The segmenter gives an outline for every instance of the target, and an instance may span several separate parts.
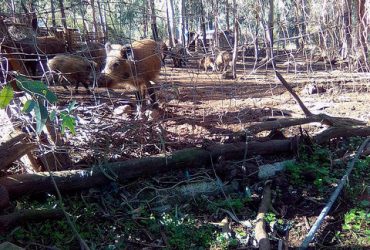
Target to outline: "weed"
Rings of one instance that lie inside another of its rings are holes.
[[[178,218],[171,214],[163,214],[160,220],[160,222],[166,235],[168,239],[168,247],[171,249],[184,249],[189,248],[189,246],[205,247],[209,247],[214,240],[215,236],[215,228],[210,225],[203,225],[199,226],[194,219],[190,217],[186,217]]]
[[[336,236],[341,239],[346,241],[351,240],[351,241],[356,240],[355,244],[363,245],[370,245],[370,213],[364,209],[358,208],[354,208],[347,212],[344,216],[344,223],[342,224],[343,232],[338,232]]]
[[[300,162],[291,162],[287,163],[286,168],[287,171],[290,176],[290,181],[298,186],[302,186],[308,182],[312,180],[314,185],[319,191],[323,191],[327,185],[337,180],[332,177],[330,169],[330,150],[316,146],[313,152],[309,153],[305,150],[301,150],[301,155]]]
[[[218,209],[222,208],[227,209],[231,209],[235,211],[237,213],[241,212],[243,208],[245,208],[247,203],[251,201],[252,200],[248,197],[243,197],[241,198],[233,198],[223,199],[217,200],[207,204],[207,209],[211,212],[217,212]]]

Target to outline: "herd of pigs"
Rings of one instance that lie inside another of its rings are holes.
[[[127,45],[123,45],[106,43],[105,46],[97,43],[88,44],[88,49],[72,54],[62,53],[55,53],[55,48],[64,48],[64,43],[58,44],[58,41],[50,40],[50,47],[47,40],[37,40],[37,49],[44,53],[38,53],[32,50],[32,46],[24,46],[21,51],[26,55],[34,55],[33,60],[25,60],[25,65],[30,75],[37,76],[41,71],[43,81],[49,84],[61,84],[65,89],[69,85],[74,85],[77,92],[80,83],[88,90],[93,78],[97,77],[98,86],[109,88],[117,88],[119,83],[124,83],[134,88],[137,105],[137,111],[139,114],[144,103],[145,95],[148,94],[150,103],[154,109],[158,106],[154,90],[151,86],[151,81],[155,81],[159,75],[161,67],[165,62],[166,55],[172,58],[174,67],[184,67],[186,64],[186,50],[182,45],[177,43],[173,48],[169,49],[163,41],[159,42],[149,39],[139,40]],[[198,61],[199,69],[203,69],[207,72],[210,67],[213,71],[226,71],[232,59],[232,55],[227,51],[220,51],[216,56],[206,55]],[[40,70],[40,65],[49,68]],[[56,55],[51,58],[46,55]]]

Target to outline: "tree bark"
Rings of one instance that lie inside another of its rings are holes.
[[[344,59],[348,58],[349,52],[351,50],[352,46],[351,26],[351,16],[352,0],[343,0],[343,15],[344,35],[344,39],[341,50],[341,57]]]
[[[205,149],[199,148],[191,148],[180,150],[170,154],[130,160],[122,162],[108,163],[103,165],[81,170],[58,171],[52,172],[41,172],[33,174],[23,174],[8,176],[0,178],[0,186],[2,186],[8,191],[10,199],[14,199],[21,196],[35,193],[50,192],[54,192],[54,186],[50,174],[52,175],[60,191],[68,191],[88,188],[109,183],[111,181],[126,181],[131,179],[145,176],[149,176],[167,171],[188,168],[198,168],[211,165],[216,162],[221,157],[226,160],[231,159],[242,159],[246,156],[256,154],[261,155],[295,151],[296,145],[296,141],[284,140],[273,140],[275,141],[225,144],[215,145],[210,146]]]
[[[232,62],[232,78],[235,79],[236,77],[236,64],[238,52],[238,45],[239,31],[239,27],[237,17],[237,9],[236,0],[233,0],[233,6],[234,24],[234,44]]]
[[[204,9],[203,0],[200,1],[201,15],[201,28],[203,36],[202,43],[203,41],[203,50],[205,54],[207,51],[207,39],[205,18],[205,13]]]
[[[102,11],[100,0],[97,0],[98,9],[100,20],[101,29],[103,34],[103,35],[102,39],[101,39],[103,43],[105,43],[107,38],[107,32],[105,19],[103,14]]]
[[[0,232],[5,232],[16,226],[30,222],[43,222],[48,219],[60,219],[64,218],[64,214],[62,210],[60,209],[51,209],[47,210],[22,210],[11,214],[3,215],[0,216]]]
[[[55,28],[56,28],[57,25],[56,24],[55,13],[55,9],[54,0],[50,0],[51,11],[52,21],[52,27]]]
[[[95,34],[95,38],[98,42],[100,39],[100,28],[101,26],[97,24],[96,15],[95,6],[95,2],[94,0],[90,0],[90,3],[92,11],[92,17],[93,25]]]
[[[64,4],[64,0],[59,0],[59,6],[61,15],[61,19],[62,25],[64,29],[67,29],[67,26],[65,13]]]
[[[181,0],[179,1],[180,17],[180,22],[179,22],[181,27],[181,31],[180,38],[182,44],[185,48],[187,46],[186,42],[186,38],[185,33],[186,32],[185,25],[185,0]]]
[[[153,39],[156,41],[159,41],[158,32],[157,26],[156,19],[155,7],[154,0],[150,0],[149,2],[151,11],[151,26]]]
[[[7,169],[12,163],[20,158],[24,155],[33,150],[36,148],[36,145],[32,143],[26,143],[22,140],[28,135],[21,133],[23,134],[19,134],[13,138],[5,142],[1,143],[0,148],[0,169]]]
[[[257,221],[255,227],[255,233],[256,239],[259,245],[259,249],[262,250],[267,250],[271,249],[271,247],[267,232],[266,233],[265,224],[266,224],[265,219],[266,215],[268,212],[271,205],[271,181],[268,181],[265,185],[264,191],[263,193],[263,197],[258,210]]]
[[[174,40],[172,30],[172,26],[171,19],[174,17],[170,16],[170,5],[169,0],[166,0],[166,13],[167,25],[167,29],[169,40],[169,46],[172,48],[174,45]]]

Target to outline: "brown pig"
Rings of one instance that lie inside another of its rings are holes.
[[[165,65],[165,59],[167,56],[169,52],[168,47],[165,42],[161,41],[159,41],[157,42],[161,55],[162,66],[163,65]]]
[[[80,82],[89,91],[88,85],[91,81],[91,76],[94,72],[97,65],[96,63],[80,56],[59,54],[52,59],[47,62],[48,67],[51,72],[51,76],[46,79],[61,83],[64,88],[68,89],[66,84],[74,84],[77,93]]]
[[[232,60],[232,54],[227,51],[223,51],[219,52],[216,58],[215,62],[216,70],[220,71],[222,67],[222,72],[226,71],[226,70],[229,65],[229,64]]]
[[[180,68],[184,66],[185,66],[185,61],[184,57],[186,53],[186,51],[184,47],[180,44],[178,43],[172,48],[171,52],[171,56],[173,60],[174,67]]]
[[[53,56],[58,53],[62,53],[66,52],[66,47],[64,42],[53,36],[46,36],[42,37],[36,37],[34,40],[27,38],[17,42],[15,44],[18,48],[19,52],[23,53],[24,57],[24,62],[27,69],[31,75],[36,76],[37,74],[38,65],[41,63],[44,67],[48,56]]]
[[[205,68],[203,69],[207,72],[209,67],[213,68],[212,69],[213,72],[215,69],[214,59],[209,55],[205,55],[204,57],[199,60],[199,68]]]
[[[155,81],[160,72],[161,64],[161,54],[157,44],[154,40],[148,39],[145,39],[136,41],[131,44],[127,45],[112,44],[108,43],[105,46],[107,56],[106,63],[98,82],[103,86],[109,88],[115,88],[120,83],[125,83],[136,89],[135,93],[137,102],[137,110],[140,118],[141,113],[141,108],[144,102],[144,98],[147,90],[151,104],[155,109],[158,105],[156,102],[156,96],[154,90],[151,86],[151,81]]]
[[[100,71],[103,69],[105,58],[106,60],[106,53],[105,49],[104,44],[99,43],[95,42],[88,42],[87,44],[83,46],[82,50],[78,52],[78,55],[80,55],[84,57],[90,59],[88,60],[94,61],[97,65],[96,64],[96,69]]]

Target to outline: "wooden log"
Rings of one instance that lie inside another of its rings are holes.
[[[364,137],[370,136],[370,127],[360,127],[356,128],[350,127],[332,127],[314,136],[314,140],[317,144],[321,144],[329,141],[330,139],[335,138],[340,138],[338,137],[344,138],[353,137],[357,136]]]
[[[319,114],[317,115],[313,115],[308,117],[300,118],[284,118],[273,121],[267,121],[263,122],[255,123],[245,128],[245,129],[253,134],[260,133],[258,132],[266,131],[294,126],[311,123],[315,122],[319,122],[326,125],[342,127],[347,126],[361,126],[366,125],[366,122],[350,118],[342,117],[333,117],[323,114]]]
[[[22,133],[17,133],[19,134],[15,134],[15,136],[10,138],[6,141],[2,142],[0,145],[0,169],[5,169],[9,166],[16,160],[20,158],[32,150],[36,148],[36,145],[32,143],[28,143],[24,142],[24,140],[27,136],[26,134]]]
[[[275,141],[242,143],[218,145],[211,146],[206,149],[200,148],[191,148],[177,151],[170,154],[130,160],[122,162],[107,163],[103,165],[81,170],[58,171],[52,172],[43,172],[31,174],[24,174],[8,176],[0,178],[0,185],[4,186],[9,193],[10,199],[29,194],[44,192],[53,192],[55,189],[50,175],[52,175],[60,191],[67,191],[83,189],[105,184],[111,181],[126,181],[130,179],[162,173],[167,171],[188,168],[198,168],[211,165],[211,163],[216,161],[221,155],[225,159],[235,159],[254,154],[274,154],[284,152],[292,152],[295,148],[294,143],[290,140],[277,140]]]
[[[266,182],[263,194],[263,197],[258,210],[257,221],[255,227],[255,233],[256,239],[259,245],[259,249],[263,250],[267,250],[271,249],[270,242],[265,227],[265,217],[271,206],[271,181],[267,181],[269,182]]]
[[[5,232],[13,227],[30,222],[42,222],[46,220],[47,219],[60,219],[64,217],[64,212],[60,209],[52,209],[48,210],[22,210],[11,214],[3,215],[0,216],[0,232]]]

